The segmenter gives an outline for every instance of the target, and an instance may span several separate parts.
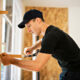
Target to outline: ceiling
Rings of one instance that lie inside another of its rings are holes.
[[[44,7],[80,7],[80,0],[23,0],[24,5],[27,6],[31,6]]]

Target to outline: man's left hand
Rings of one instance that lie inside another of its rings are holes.
[[[1,56],[1,61],[6,67],[6,65],[10,65],[11,63],[12,57],[10,56],[6,53],[2,53]]]

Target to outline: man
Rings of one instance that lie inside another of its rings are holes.
[[[35,34],[35,35],[40,36],[38,35],[42,35],[44,36],[42,40],[39,40],[36,44],[31,47],[27,49],[26,48],[26,52],[28,51],[30,53],[35,49],[36,49],[41,46],[41,47],[40,51],[35,60],[31,61],[33,60],[18,60],[14,58],[12,58],[8,55],[5,53],[3,53],[1,58],[2,62],[4,65],[8,65],[12,64],[20,67],[30,71],[40,71],[45,64],[47,63],[51,56],[55,57],[58,61],[63,71],[60,76],[60,80],[80,80],[80,54],[80,50],[79,48],[72,38],[67,34],[58,28],[52,25],[50,25],[46,24],[43,18],[42,12],[41,12],[37,10],[33,9],[34,10],[31,10],[25,13],[24,18],[23,16],[23,21],[17,26],[20,28],[22,28],[27,27],[28,31]]]

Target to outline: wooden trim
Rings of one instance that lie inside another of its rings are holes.
[[[8,11],[0,11],[0,14],[8,14]]]
[[[9,54],[9,56],[17,58],[23,58],[23,56],[21,55],[15,55],[17,54],[13,55],[15,54]],[[0,53],[0,57],[1,59],[1,55]]]

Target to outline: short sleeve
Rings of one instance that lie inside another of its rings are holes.
[[[44,36],[42,40],[40,52],[45,53],[52,54],[54,51],[55,47],[56,47],[59,40],[59,37],[55,36],[57,35],[52,32],[47,33],[45,36]]]

